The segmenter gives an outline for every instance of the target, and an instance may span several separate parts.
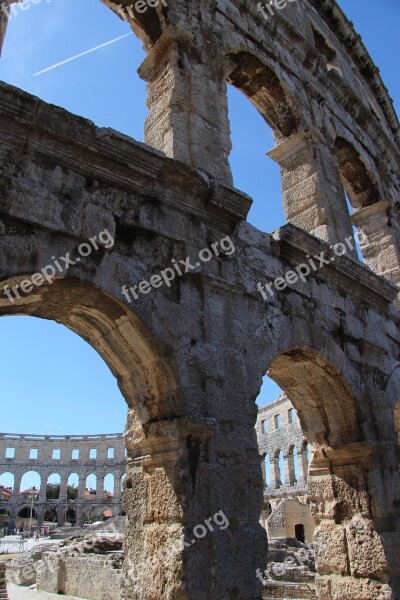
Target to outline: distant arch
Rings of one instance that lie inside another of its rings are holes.
[[[23,474],[21,479],[20,488],[19,492],[22,493],[30,490],[31,489],[35,488],[36,491],[39,491],[41,486],[41,476],[35,471],[29,471]],[[17,492],[17,490],[14,491]]]
[[[373,175],[353,145],[343,137],[338,136],[335,141],[334,146],[334,153],[338,162],[340,176],[346,193],[353,208],[358,209],[371,205],[379,201],[379,193],[377,183]]]
[[[287,87],[273,69],[256,56],[246,51],[231,51],[226,57],[231,61],[233,67],[227,78],[228,82],[243,92],[257,109],[272,129],[276,140],[290,136],[297,131],[300,123],[299,115],[294,106],[294,101]]]

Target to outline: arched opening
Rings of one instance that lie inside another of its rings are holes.
[[[85,490],[85,498],[89,500],[93,500],[96,498],[97,492],[97,478],[95,474],[91,473],[86,477]]]
[[[59,474],[53,474],[48,477],[47,481],[46,494],[46,500],[58,500],[60,497],[61,478]]]
[[[364,260],[364,253],[369,254],[368,247],[369,243],[368,234],[368,229],[371,219],[371,215],[368,215],[367,222],[367,230],[363,226],[363,220],[360,211],[380,202],[378,186],[371,171],[363,161],[353,145],[342,137],[337,137],[335,141],[334,151],[338,164],[341,181],[344,189],[348,210],[353,223],[352,225],[358,256],[361,261]]]
[[[16,521],[16,528],[20,530],[29,531],[36,526],[37,520],[37,514],[36,509],[31,506],[26,506],[19,510]]]
[[[284,352],[275,358],[268,368],[268,374],[285,392],[293,404],[297,412],[302,430],[307,437],[311,444],[333,447],[361,439],[360,426],[354,397],[347,383],[339,371],[323,357],[314,351],[303,348],[296,348]]]
[[[233,64],[227,81],[243,92],[250,100],[273,130],[274,136],[277,141],[291,135],[297,131],[299,120],[289,93],[284,84],[278,77],[272,68],[262,62],[258,57],[243,51],[229,53],[228,58]]]
[[[67,483],[67,499],[72,501],[76,500],[78,496],[79,482],[79,475],[75,473],[71,473],[68,478]]]
[[[370,206],[379,200],[379,194],[377,186],[372,174],[367,167],[352,144],[341,137],[337,137],[335,142],[334,151],[338,162],[340,174],[344,189],[353,209],[357,210],[365,207]]]
[[[24,474],[21,479],[19,494],[30,494],[32,490],[35,493],[40,491],[41,483],[41,478],[38,472],[33,471],[29,471]]]
[[[44,514],[44,524],[48,524],[52,523],[53,524],[57,523],[57,516],[58,518],[57,509],[54,507],[50,507],[52,508],[47,509]]]
[[[77,522],[76,514],[76,510],[72,508],[68,508],[66,512],[66,522],[70,523],[73,526],[75,526]]]
[[[232,151],[229,158],[235,186],[246,191],[254,200],[248,217],[249,221],[263,231],[272,231],[285,224],[285,216],[283,211],[281,177],[279,166],[275,161],[266,156],[266,151],[272,148],[283,139],[291,135],[297,131],[299,121],[288,90],[272,69],[255,56],[246,52],[231,52],[227,57],[230,62],[230,72],[227,78],[228,84],[229,117],[231,128]]]
[[[104,478],[104,486],[103,491],[104,495],[108,497],[112,497],[114,494],[114,492],[115,478],[113,474],[109,473]]]
[[[0,501],[7,501],[11,500],[13,495],[15,478],[13,474],[9,472],[6,472],[0,475]]]

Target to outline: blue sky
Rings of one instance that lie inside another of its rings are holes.
[[[145,85],[135,73],[144,57],[140,42],[132,35],[86,56],[38,76],[32,76],[46,67],[129,32],[129,26],[118,18],[98,0],[43,0],[25,12],[17,7],[18,15],[12,17],[0,64],[0,78],[46,100],[92,120],[98,125],[112,127],[139,140],[143,140],[143,123],[146,115],[145,98]],[[0,373],[1,431],[62,434],[97,433],[123,431],[127,407],[113,377],[99,355],[84,341],[61,325],[27,317],[0,318]],[[229,89],[229,101],[233,146],[231,160],[236,186],[251,195],[255,202],[248,220],[262,230],[271,231],[284,223],[280,194],[279,168],[264,154],[273,146],[272,135],[262,119],[248,101],[235,90]],[[400,104],[398,72],[400,3],[396,0],[342,0],[338,2],[352,21],[379,68],[397,108]],[[277,386],[266,379],[259,402],[263,405],[275,397]]]

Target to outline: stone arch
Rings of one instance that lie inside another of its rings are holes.
[[[5,471],[0,474],[0,486],[3,486],[4,488],[11,489],[14,493],[15,479],[15,475],[10,471]]]
[[[75,500],[78,496],[78,492],[81,479],[78,473],[74,472],[73,472],[68,475],[67,480],[67,498],[71,500]]]
[[[231,68],[227,81],[246,95],[272,129],[276,140],[288,137],[296,132],[299,126],[300,118],[295,108],[295,104],[286,85],[272,68],[255,55],[245,51],[240,50],[228,52],[227,57],[231,63]]]
[[[333,448],[344,443],[358,442],[362,439],[361,424],[365,419],[361,405],[359,376],[344,353],[332,337],[326,337],[320,327],[293,316],[289,325],[282,322],[282,334],[276,344],[274,355],[270,355],[266,372],[289,397],[298,415],[300,424],[305,437],[311,444],[327,445]]]
[[[354,209],[358,209],[369,206],[380,200],[379,195],[378,186],[374,176],[361,157],[353,145],[343,137],[338,136],[335,141],[334,146],[334,152],[338,162],[341,179],[346,193]]]
[[[96,498],[99,494],[98,486],[98,482],[99,478],[93,471],[86,476],[85,483],[85,496],[87,500],[92,500]]]
[[[316,352],[305,348],[294,348],[279,355],[269,367],[268,374],[289,396],[298,414],[302,429],[312,441],[333,446],[353,439],[360,439],[360,432],[357,418],[358,414],[355,401],[348,385],[337,369]]]
[[[24,298],[15,299],[13,305],[6,299],[0,297],[0,316],[22,314],[54,320],[63,324],[86,340],[103,358],[116,378],[122,393],[129,407],[134,410],[134,416],[142,423],[174,412],[176,399],[176,388],[171,369],[165,359],[166,351],[135,314],[114,297],[92,285],[73,280],[57,279],[50,285],[39,288],[40,292],[30,296],[28,304]],[[11,286],[33,276],[31,275],[13,277],[2,282],[0,287]]]

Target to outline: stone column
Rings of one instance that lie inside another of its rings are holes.
[[[171,157],[204,171],[225,185],[232,186],[232,177],[228,159],[231,148],[230,131],[227,100],[227,86],[225,80],[225,63],[214,48],[210,38],[206,43],[202,43],[201,33],[197,30],[196,39],[188,32],[180,29],[174,25],[170,25],[160,37],[149,53],[138,71],[141,78],[147,81],[148,96],[147,101],[149,112],[145,125],[145,142]]]
[[[398,448],[389,444],[371,445],[364,442],[342,447],[334,450],[325,448],[314,452],[309,478],[309,496],[312,512],[317,524],[314,537],[316,560],[318,599],[323,600],[352,598],[359,600],[366,598],[376,600],[389,600],[400,595],[400,532],[393,527],[394,520],[399,517],[395,499],[399,492],[399,486],[394,484],[393,469],[398,467]]]
[[[269,151],[268,155],[280,165],[282,178],[283,202],[286,220],[330,243],[345,242],[346,238],[353,238],[352,226],[336,161],[331,150],[326,144],[319,133],[314,129],[309,128],[288,138]],[[356,258],[357,254],[355,249],[350,255]]]
[[[117,476],[114,476],[114,498],[120,498],[121,496],[121,477]]]
[[[59,500],[63,502],[66,502],[67,498],[67,491],[68,479],[64,476],[66,475],[61,475],[60,492],[59,496]]]
[[[254,425],[236,424],[239,429],[235,438],[243,441],[243,452],[238,447],[229,455],[226,434],[216,431],[216,419],[197,417],[182,417],[163,420],[142,426],[131,423],[127,430],[128,461],[126,490],[124,494],[124,508],[127,514],[123,597],[144,599],[157,598],[188,600],[231,597],[226,591],[234,588],[237,599],[252,600],[256,595],[257,580],[254,576],[257,565],[263,567],[267,546],[266,533],[259,523],[259,517],[262,507],[262,486],[259,455],[256,444]],[[217,558],[224,554],[223,548],[229,548],[229,559],[225,562]],[[254,451],[250,452],[248,441],[254,439]],[[221,463],[218,454],[218,443],[220,449]],[[242,556],[248,557],[244,564]],[[213,531],[206,525],[210,523]]]
[[[46,498],[47,482],[49,475],[40,473],[41,480],[40,485],[39,496],[38,501],[41,502],[46,502]]]
[[[400,285],[400,240],[396,236],[397,228],[392,226],[397,217],[391,217],[391,207],[389,202],[381,201],[369,206],[355,211],[352,216],[352,221],[357,229],[360,245],[364,261],[374,272],[391,280],[398,285]]]
[[[293,453],[289,453],[284,456],[285,481],[286,486],[293,486],[296,480],[295,475],[294,461],[294,457]]]
[[[14,499],[18,498],[20,492],[21,480],[23,475],[21,472],[17,471],[13,473],[14,477],[14,481],[13,494]]]
[[[86,477],[85,479],[84,475],[79,475],[78,494],[78,499],[83,500],[85,499],[86,481]]]
[[[307,451],[308,450],[303,447],[301,447],[297,452],[298,459],[298,463],[300,475],[300,481],[306,484],[307,483],[308,475],[308,466],[309,468],[308,462]]]
[[[271,457],[270,459],[271,471],[271,488],[274,489],[280,488],[282,485],[281,476],[280,472],[279,457]]]

